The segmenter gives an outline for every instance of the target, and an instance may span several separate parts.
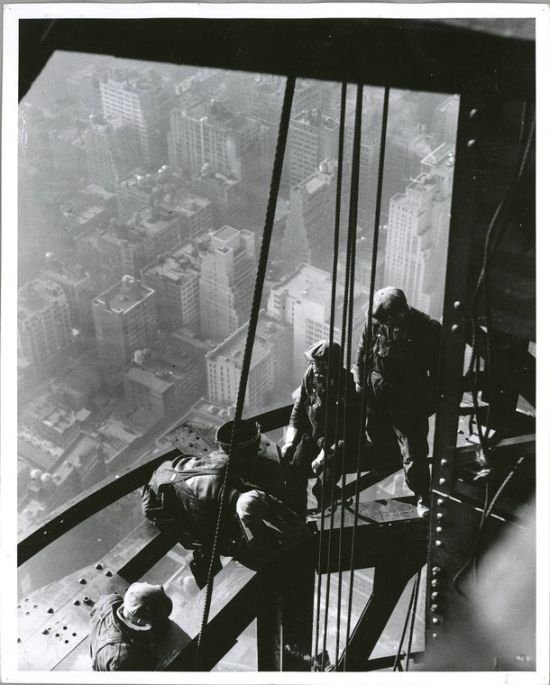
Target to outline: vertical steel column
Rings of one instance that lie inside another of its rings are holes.
[[[478,152],[480,131],[479,116],[484,103],[478,98],[463,94],[460,104],[453,185],[453,193],[449,236],[440,363],[440,398],[436,422],[433,452],[432,491],[431,505],[428,562],[428,578],[432,578],[432,559],[442,544],[440,537],[445,524],[446,496],[453,491],[455,478],[454,465],[460,404],[463,388],[464,353],[468,328],[465,323],[465,314],[469,310],[468,293],[468,269],[471,259],[471,249],[478,192],[477,181],[480,177]],[[438,581],[426,592],[426,651],[429,652],[432,641],[438,639],[442,618],[440,613],[442,608],[437,586]]]
[[[279,565],[275,564],[268,569],[262,570],[259,584],[257,616],[257,653],[258,671],[280,671],[282,664],[282,589],[280,579],[281,575]]]

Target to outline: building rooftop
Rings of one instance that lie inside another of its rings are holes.
[[[297,300],[308,300],[322,304],[330,303],[331,295],[331,277],[328,272],[313,266],[305,264],[301,264],[297,269],[279,284],[273,287],[272,293],[278,293],[286,291],[289,296]]]
[[[154,290],[143,285],[130,276],[126,274],[120,282],[110,288],[95,298],[94,305],[98,304],[103,306],[107,309],[120,313],[126,312],[136,305],[154,294]]]
[[[90,279],[89,275],[85,270],[83,266],[77,263],[68,263],[59,259],[48,253],[45,266],[41,272],[45,278],[59,279],[70,285],[76,285],[84,282]]]
[[[46,310],[55,302],[66,299],[62,287],[50,279],[35,279],[26,283],[18,289],[18,319],[21,321],[31,316],[37,312]]]
[[[437,167],[443,163],[449,166],[454,166],[454,145],[451,143],[442,143],[436,148],[421,160],[421,164],[430,167]]]
[[[238,131],[255,122],[241,114],[235,114],[228,109],[225,104],[215,99],[208,100],[204,99],[182,112],[186,117],[198,121],[205,118],[207,123],[213,126],[227,130]]]
[[[258,322],[254,343],[251,364],[252,367],[266,357],[272,354],[273,336],[284,330],[285,325],[265,316],[261,316]],[[248,322],[238,329],[230,336],[206,354],[206,359],[213,359],[221,357],[225,357],[227,361],[231,361],[235,366],[240,367],[242,362],[247,334]]]

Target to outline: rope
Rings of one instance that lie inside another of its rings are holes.
[[[263,287],[266,271],[283,163],[295,84],[295,77],[289,76],[286,82],[284,97],[279,127],[265,220],[257,270],[249,323],[248,327],[233,424],[228,458],[220,493],[220,500],[208,572],[203,613],[197,643],[196,665],[199,670],[204,631],[208,621],[213,589],[214,564],[218,554],[224,509],[227,503],[229,477],[231,460],[235,444],[237,422],[241,421],[248,378],[261,301]]]
[[[401,657],[401,653],[410,618],[412,612],[412,608],[414,599],[416,579],[412,589],[408,607],[405,617],[405,619],[399,644],[395,657],[392,671],[402,670],[401,663],[400,664]]]
[[[328,369],[328,378],[331,379],[333,361],[331,352],[334,339],[334,329],[336,302],[336,287],[337,283],[340,224],[344,147],[347,84],[343,82],[341,89],[340,116],[337,179],[335,205],[335,223],[333,255],[329,340],[330,346]],[[324,526],[324,518],[323,514],[325,501],[326,463],[325,459],[323,471],[320,532],[319,539],[317,570],[315,647],[314,658],[319,652],[319,632],[321,597],[321,572],[322,562],[321,555],[322,549],[321,542],[323,538]],[[323,648],[320,667],[324,671],[328,623],[328,606],[330,591],[330,570],[327,576],[327,588],[326,592],[323,643]],[[332,470],[330,498],[331,506],[331,515],[327,549],[327,561],[330,560],[332,541],[332,530],[334,519],[335,469]],[[328,425],[329,396],[328,390],[325,417],[325,429]],[[339,384],[340,363],[336,380],[336,388]]]
[[[452,584],[456,591],[464,597],[466,596],[459,584],[459,581],[467,570],[477,558],[479,547],[486,524],[489,519],[494,508],[504,489],[526,457],[520,457],[506,476],[494,495],[489,504],[481,514],[480,524],[473,550],[471,555],[464,565],[457,571],[452,580]]]
[[[375,212],[374,234],[371,263],[371,273],[367,325],[367,343],[366,350],[370,349],[372,342],[372,317],[373,301],[375,286],[380,222],[382,198],[382,183],[385,159],[386,133],[387,131],[390,89],[386,87],[384,94],[381,134],[381,143],[378,170],[378,179]],[[348,600],[348,612],[347,621],[346,644],[349,644],[351,629],[351,613],[354,584],[354,565],[356,534],[359,516],[359,495],[360,461],[364,443],[367,404],[366,381],[366,365],[364,363],[360,380],[362,389],[356,476],[354,516],[350,556],[351,561]],[[345,650],[343,667],[346,671],[346,654]]]
[[[417,604],[418,600],[420,583],[421,577],[421,568],[417,574],[413,588],[414,599],[413,602],[411,619],[410,626],[408,643],[406,656],[405,671],[409,671],[409,666],[410,658],[412,650],[412,642],[414,630],[414,626],[416,615]]]
[[[353,307],[356,245],[358,196],[360,168],[360,153],[363,98],[363,87],[358,83],[356,97],[353,148],[352,158],[351,181],[347,246],[346,289],[347,299],[345,296],[343,315],[344,323],[347,316],[347,329],[343,324],[342,337],[342,352],[344,348],[344,340],[347,344],[346,370],[344,393],[345,402],[344,409],[344,440],[349,437],[350,430],[347,425],[347,402],[350,392],[349,384],[351,360],[351,353],[353,330]],[[342,583],[343,576],[342,567],[343,538],[345,515],[344,507],[342,505],[341,510],[338,558],[338,577],[337,618],[335,656],[335,663],[338,663],[339,652],[341,611]],[[344,456],[346,451],[342,449],[342,491],[345,491],[346,481],[345,465]]]

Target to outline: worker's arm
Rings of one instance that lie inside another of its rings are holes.
[[[285,441],[281,449],[283,461],[288,461],[292,458],[294,451],[300,440],[304,432],[305,426],[308,420],[306,409],[306,405],[308,397],[306,385],[306,379],[304,376],[300,389],[300,393],[294,404],[287,429],[285,435]]]
[[[352,371],[357,392],[361,390],[364,384],[367,346],[368,340],[368,323],[366,322],[363,328],[360,341],[358,346],[354,365],[353,366]]]

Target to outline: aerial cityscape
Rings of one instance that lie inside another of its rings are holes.
[[[18,474],[18,527],[21,534],[47,519],[53,510],[120,470],[145,461],[166,433],[186,419],[205,426],[221,426],[234,412],[285,83],[280,77],[193,67],[138,62],[84,54],[56,53],[19,106]],[[296,87],[260,316],[248,382],[245,411],[248,417],[289,403],[305,369],[304,350],[316,340],[329,337],[341,86],[335,83],[299,79]],[[404,290],[411,304],[439,320],[442,311],[459,99],[455,95],[391,91],[387,140],[381,141],[382,89],[372,87],[364,91],[354,298],[354,341],[359,336],[369,298],[380,147],[385,142],[380,234],[376,264],[376,287],[392,284]],[[335,321],[342,318],[355,91],[348,88],[343,169],[340,246]],[[94,541],[108,545],[134,524],[139,501],[130,497],[123,516],[104,513],[111,525],[94,524]],[[93,540],[88,551],[74,551],[71,570],[95,551]],[[34,584],[32,571],[21,573],[20,586],[27,592]]]

